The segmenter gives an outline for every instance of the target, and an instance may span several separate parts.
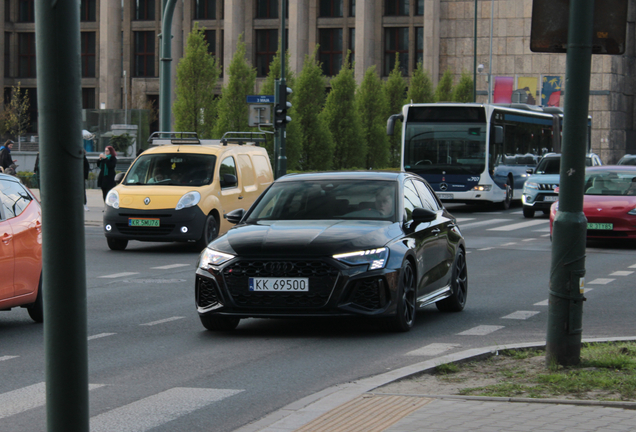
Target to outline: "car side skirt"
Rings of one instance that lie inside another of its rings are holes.
[[[446,286],[424,296],[418,298],[417,300],[418,308],[421,308],[447,298],[452,294],[451,286],[450,284]]]

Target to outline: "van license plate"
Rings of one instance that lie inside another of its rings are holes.
[[[441,200],[449,200],[454,198],[453,194],[447,193],[437,193],[438,198]]]
[[[128,224],[129,226],[140,227],[159,227],[160,225],[160,219],[156,219],[136,218],[129,218],[129,222]]]
[[[249,278],[249,291],[294,292],[308,292],[308,278]]]

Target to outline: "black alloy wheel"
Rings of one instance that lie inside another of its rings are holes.
[[[512,178],[508,177],[505,187],[506,193],[504,201],[502,202],[502,206],[503,210],[507,210],[509,209],[512,202],[514,192]]]
[[[42,277],[41,275],[38,287],[38,291],[35,302],[27,307],[27,311],[29,315],[35,322],[39,323],[43,323],[43,302],[42,295],[43,297],[42,288]]]
[[[535,211],[533,208],[524,206],[523,209],[523,214],[525,218],[534,218],[535,212]]]
[[[409,260],[407,260],[403,263],[400,275],[400,280],[398,288],[396,315],[387,319],[387,326],[390,331],[397,332],[408,332],[414,325],[416,309],[416,288],[415,273]]]
[[[217,219],[214,215],[211,214],[207,216],[205,221],[201,238],[196,243],[197,248],[201,250],[206,248],[208,244],[218,236],[219,230],[219,223]]]
[[[200,315],[200,320],[202,324],[207,330],[212,331],[231,331],[235,329],[238,325],[240,321],[240,318],[222,316],[220,315]]]
[[[110,249],[116,251],[121,251],[126,249],[128,242],[128,240],[117,239],[113,238],[107,238],[107,242]]]
[[[435,303],[439,311],[444,312],[458,312],[463,310],[466,304],[468,283],[467,276],[467,267],[464,250],[459,247],[453,265],[451,287],[451,296]]]

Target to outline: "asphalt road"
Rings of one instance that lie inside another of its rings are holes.
[[[432,305],[419,312],[414,330],[406,334],[386,333],[373,322],[350,320],[243,320],[235,332],[222,335],[205,331],[198,320],[193,300],[194,274],[198,252],[187,245],[131,242],[126,252],[109,251],[100,227],[86,227],[86,244],[89,353],[91,431],[190,431],[199,430],[231,431],[299,399],[329,387],[418,362],[439,354],[491,345],[545,340],[551,246],[546,215],[524,220],[519,206],[503,212],[463,206],[448,206],[458,219],[468,247],[469,292],[467,308],[461,313],[442,314]],[[26,432],[45,431],[43,326],[32,323],[24,309],[0,313],[0,430]],[[588,244],[586,267],[586,298],[583,321],[584,337],[632,336],[636,321],[633,311],[636,244]]]

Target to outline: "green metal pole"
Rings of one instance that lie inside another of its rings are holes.
[[[585,258],[587,222],[583,210],[583,192],[585,172],[585,158],[587,138],[587,124],[591,65],[594,0],[572,0],[570,4],[567,57],[566,62],[566,87],[560,179],[559,207],[553,226],[552,261],[551,265],[549,307],[546,352],[546,365],[557,364],[565,366],[578,364],[580,360],[582,329],[582,309],[584,298],[582,291],[582,284],[585,273]]]
[[[287,160],[285,151],[286,129],[285,122],[280,127],[276,129],[275,136],[275,166],[276,178],[286,175],[286,162]],[[281,7],[281,32],[281,72],[278,87],[275,84],[275,102],[278,103],[279,95],[279,91],[286,91],[285,69],[286,51],[285,31],[286,27],[285,21],[286,15],[286,1],[283,0]]]
[[[477,0],[475,0],[474,5],[475,9],[474,10],[474,48],[473,46],[474,51],[473,84],[473,102],[476,102],[476,87],[477,65],[477,24],[478,8],[478,4]]]
[[[89,432],[87,325],[84,219],[83,200],[84,195],[80,63],[80,20],[77,0],[36,0],[35,7],[36,48],[40,149],[42,221],[44,327],[47,428],[48,432]]]
[[[161,45],[160,64],[160,88],[159,103],[160,131],[166,132],[171,130],[171,64],[172,60],[171,55],[171,44],[172,40],[171,29],[174,11],[177,0],[164,0],[165,6],[163,10],[162,23]]]

